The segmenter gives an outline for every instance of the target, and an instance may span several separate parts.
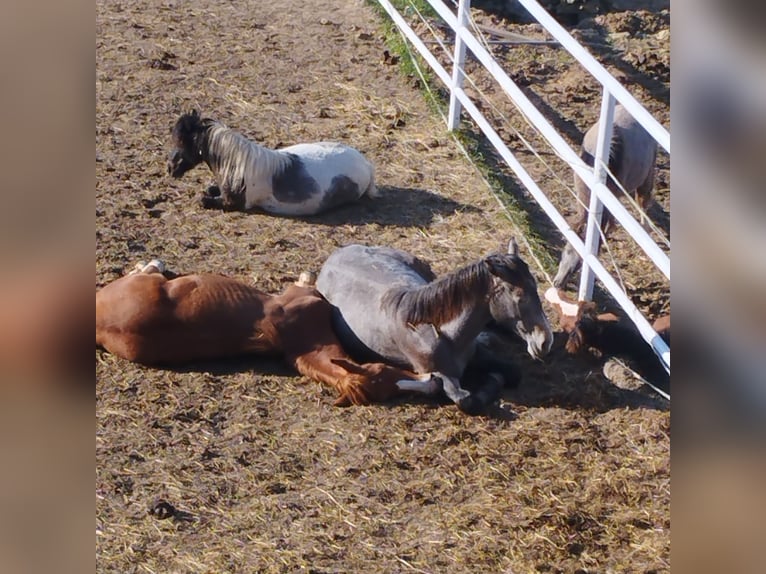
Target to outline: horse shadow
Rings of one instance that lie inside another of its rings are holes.
[[[300,376],[284,360],[277,356],[272,357],[252,355],[244,355],[242,356],[218,359],[202,360],[182,365],[165,366],[162,370],[168,370],[172,372],[185,374],[192,373],[208,373],[215,376],[225,376],[243,373],[250,373],[254,375],[289,377]]]
[[[625,53],[611,45],[609,39],[609,31],[602,25],[593,20],[589,24],[589,31],[593,36],[593,41],[588,41],[588,50],[592,52],[600,62],[611,65],[620,71],[625,77],[620,81],[628,87],[632,83],[637,84],[646,90],[656,100],[666,106],[670,105],[670,89],[666,82],[670,82],[669,70],[644,71],[625,59]]]
[[[669,402],[645,385],[635,388],[623,388],[604,374],[604,366],[611,357],[600,357],[585,351],[572,356],[564,348],[567,337],[566,333],[558,332],[554,334],[554,344],[548,356],[541,361],[536,361],[529,356],[523,342],[506,336],[495,337],[495,352],[514,362],[519,368],[522,374],[520,383],[515,387],[505,389],[502,398],[513,405],[529,407],[555,407],[571,410],[584,410],[596,412],[605,412],[616,409],[632,409],[669,410]],[[662,390],[669,392],[670,378],[661,366],[641,366],[626,361],[638,374]]]
[[[291,378],[301,377],[290,366],[278,357],[250,356],[243,356],[223,359],[205,360],[197,361],[183,365],[163,367],[164,370],[182,374],[193,374],[206,373],[217,377],[247,373],[257,376],[271,376]],[[402,395],[383,402],[374,403],[373,407],[391,409],[417,405],[429,409],[449,408],[455,405],[446,395],[429,396],[413,393],[408,395]],[[500,405],[495,404],[489,406],[486,411],[479,416],[510,421],[515,420],[518,416],[508,408]],[[335,399],[334,392],[328,386],[320,385],[331,401]]]
[[[512,209],[517,212],[523,213],[526,220],[526,227],[541,239],[547,247],[549,252],[560,251],[564,246],[563,236],[540,205],[509,171],[508,165],[481,131],[470,129],[463,129],[460,136],[468,143],[467,147],[475,151],[481,159],[482,164],[489,172],[502,190],[500,198],[513,204]]]
[[[362,197],[359,201],[334,208],[330,211],[304,218],[309,222],[324,225],[333,226],[346,224],[359,225],[377,224],[382,226],[419,227],[428,226],[438,218],[449,216],[457,212],[479,213],[481,210],[475,206],[461,203],[424,189],[398,187],[394,186],[380,186],[378,190],[378,196],[374,198]]]
[[[609,357],[598,357],[585,352],[573,356],[565,351],[566,333],[556,332],[552,352],[542,361],[535,361],[528,355],[525,343],[520,339],[496,332],[491,338],[493,351],[504,359],[509,359],[519,367],[521,379],[518,385],[504,388],[501,395],[503,401],[487,407],[480,417],[511,422],[519,417],[513,410],[514,406],[535,407],[556,407],[568,410],[580,410],[600,412],[626,408],[669,411],[669,402],[644,386],[634,390],[619,387],[601,372]],[[300,376],[284,360],[276,356],[244,356],[224,359],[198,361],[180,366],[169,367],[165,369],[178,373],[208,373],[215,376],[224,376],[247,373],[257,376],[274,376],[294,379]],[[395,409],[407,405],[417,405],[429,408],[451,408],[455,405],[445,395],[427,396],[413,393],[375,404],[379,408]],[[648,371],[629,363],[638,373],[661,389],[669,393],[670,379],[661,367]]]

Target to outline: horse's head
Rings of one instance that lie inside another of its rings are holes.
[[[175,178],[179,178],[203,161],[200,137],[206,128],[198,112],[195,110],[190,113],[182,115],[178,120],[172,130],[172,147],[168,159],[168,173]]]
[[[502,328],[513,331],[526,341],[529,354],[536,359],[542,358],[549,352],[553,342],[553,335],[548,319],[543,310],[537,290],[537,284],[527,265],[519,256],[516,241],[512,237],[506,254],[493,254],[484,259],[490,271],[496,278],[495,290],[490,302],[490,311],[495,322]]]
[[[562,252],[558,269],[553,281],[553,285],[557,288],[565,288],[571,278],[581,265],[581,257],[570,243],[567,243]]]

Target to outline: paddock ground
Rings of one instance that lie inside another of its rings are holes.
[[[525,371],[522,385],[505,393],[501,405],[487,416],[470,418],[449,404],[417,400],[346,409],[333,408],[333,393],[294,375],[278,361],[258,359],[197,365],[182,372],[142,368],[97,350],[96,511],[97,572],[643,572],[669,572],[670,534],[670,414],[666,403],[650,392],[606,379],[599,358],[566,356],[559,334],[554,352],[544,363],[532,363],[519,343],[506,347]],[[303,270],[316,269],[335,248],[353,242],[390,245],[411,251],[445,272],[504,246],[515,229],[479,172],[466,158],[426,102],[416,78],[403,75],[385,50],[381,20],[369,4],[356,0],[215,1],[99,0],[97,7],[96,139],[97,215],[96,288],[126,273],[137,261],[160,257],[178,272],[219,272],[251,280],[265,291],[279,291]],[[164,173],[169,131],[179,113],[195,108],[272,147],[313,140],[339,140],[358,147],[375,162],[382,197],[307,220],[202,210],[196,199],[212,177],[202,166],[175,182]],[[661,13],[615,11],[576,25],[577,34],[611,48],[599,54],[666,126],[669,118],[667,65],[669,17]],[[497,46],[497,54],[514,62],[514,74],[553,108],[568,138],[575,143],[598,113],[593,88],[552,51]],[[619,233],[614,242],[615,257],[631,263],[624,272],[639,305],[653,315],[669,308],[669,293]],[[509,24],[489,5],[475,17],[485,25],[536,34],[535,27]],[[531,223],[555,257],[561,241],[533,213]],[[657,186],[660,205],[669,213],[668,165],[662,157]],[[146,511],[162,499],[183,513],[162,521]],[[522,197],[511,177],[506,179],[508,193]],[[546,287],[544,274],[537,268],[541,292]]]

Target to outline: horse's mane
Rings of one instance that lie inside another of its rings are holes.
[[[405,310],[405,321],[414,325],[425,323],[432,323],[436,325],[443,325],[458,316],[468,304],[489,293],[492,277],[486,264],[481,260],[442,277],[418,289],[394,288],[385,294],[383,301],[383,305],[392,305]]]
[[[263,174],[271,175],[280,173],[290,162],[289,156],[267,148],[251,140],[236,130],[229,128],[224,124],[214,120],[206,119],[202,122],[206,135],[206,143],[205,158],[211,168],[220,175],[222,181],[227,182],[231,189],[238,189],[243,185],[248,172],[254,175]]]

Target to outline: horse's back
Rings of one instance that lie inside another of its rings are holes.
[[[239,315],[256,313],[261,316],[264,302],[269,296],[254,287],[236,279],[214,274],[203,274],[180,277],[168,282],[165,289],[167,297],[173,302],[176,315],[182,320],[194,323],[210,321],[225,324]]]
[[[408,253],[389,247],[375,247],[353,244],[341,248],[332,253],[323,266],[317,279],[317,288],[332,304],[335,298],[345,297],[362,299],[369,298],[371,292],[380,294],[394,287],[418,287],[433,279],[433,275],[427,265]],[[359,289],[360,293],[356,294],[355,289]]]
[[[346,144],[338,142],[322,141],[317,142],[308,142],[296,144],[278,149],[277,151],[281,153],[289,153],[294,154],[300,157],[305,161],[324,161],[346,157],[356,160],[361,160],[367,163],[370,163],[361,152],[355,148]]]
[[[344,346],[357,360],[376,361],[381,359],[401,365],[408,365],[407,358],[398,348],[399,330],[400,326],[392,310],[384,304],[384,295],[392,289],[418,288],[431,280],[429,268],[410,254],[388,247],[371,247],[359,245],[349,245],[335,251],[325,262],[319,274],[316,286],[319,291],[334,307],[333,326]]]
[[[631,114],[622,105],[617,105],[615,109],[609,166],[610,171],[617,177],[628,192],[633,191],[647,179],[655,163],[657,144],[655,140]],[[593,165],[593,158],[596,152],[599,124],[598,120],[587,132],[583,141],[583,157],[588,165]]]
[[[322,206],[322,210],[357,199],[365,194],[376,195],[374,165],[358,150],[345,144],[334,142],[316,142],[299,144],[280,149],[279,152],[291,154],[299,158],[303,170],[317,182],[325,200]]]

